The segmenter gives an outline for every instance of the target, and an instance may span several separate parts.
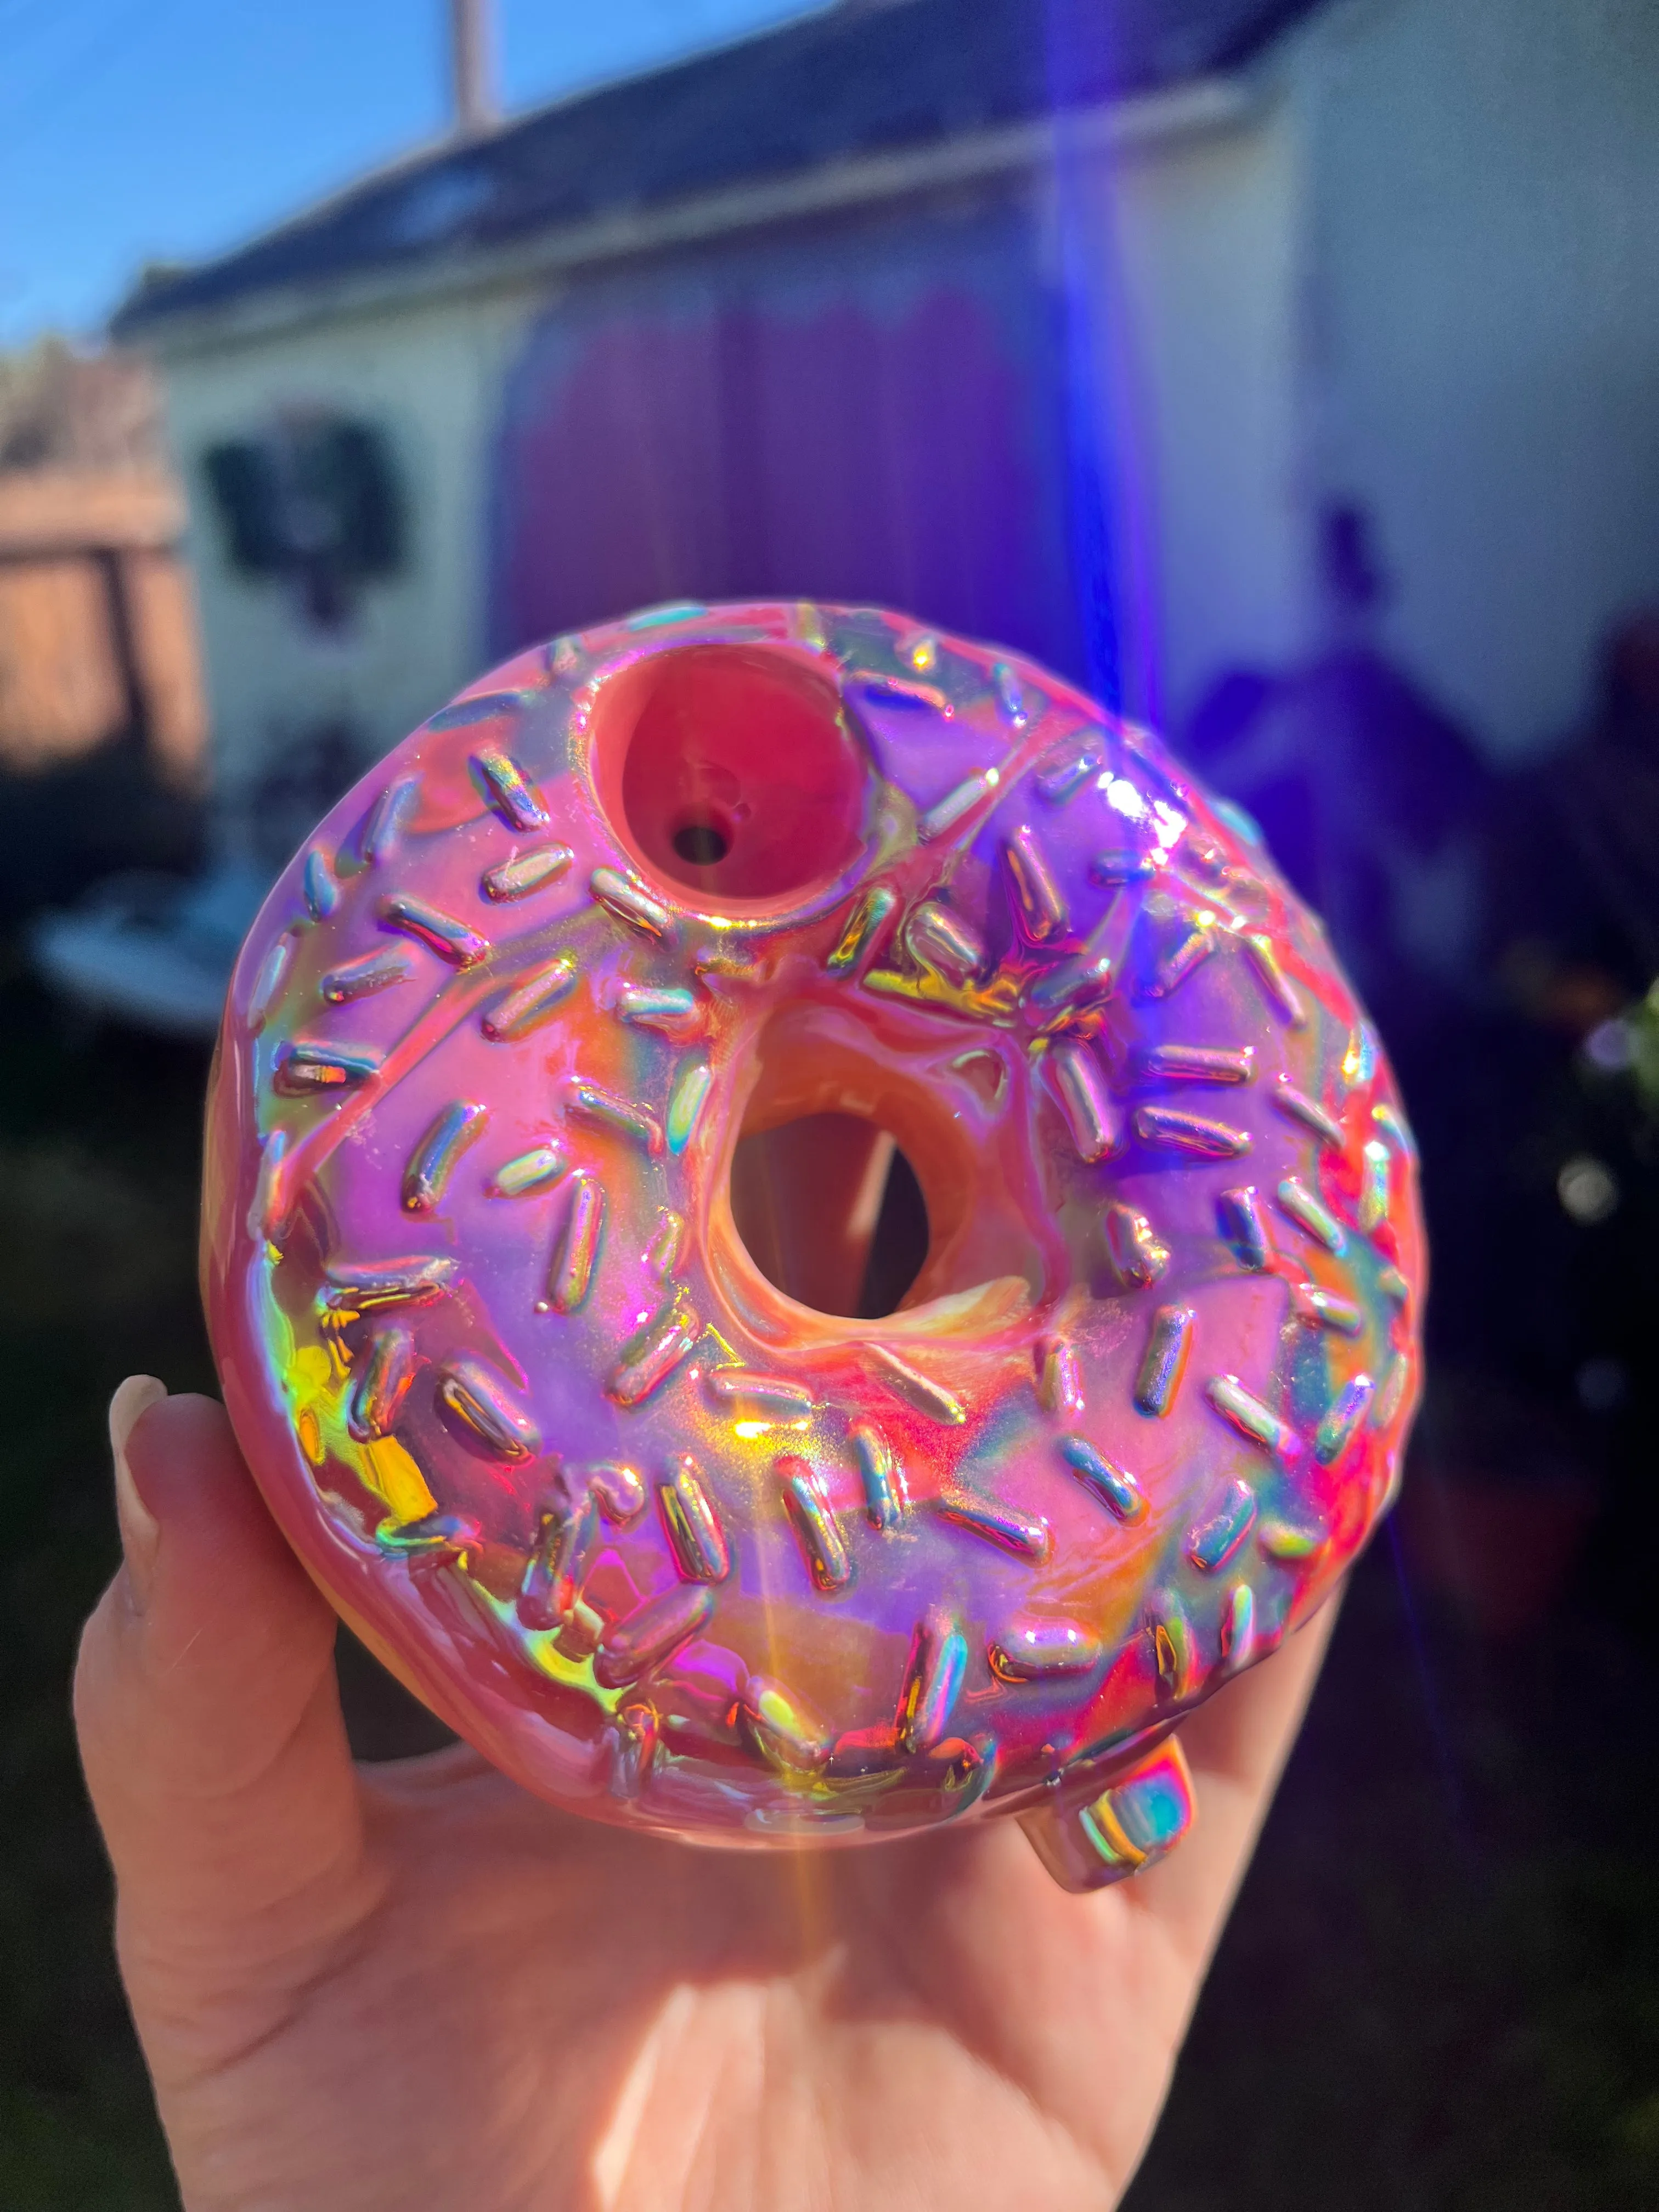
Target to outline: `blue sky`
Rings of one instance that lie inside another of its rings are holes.
[[[0,0],[0,347],[18,344],[46,328],[93,335],[145,259],[198,259],[243,238],[371,166],[441,131],[447,114],[447,9],[444,0]],[[509,112],[805,11],[804,0],[497,0],[498,83]]]

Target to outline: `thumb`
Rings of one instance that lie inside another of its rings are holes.
[[[116,1392],[109,1413],[125,1563],[85,1628],[76,1674],[75,1711],[87,1782],[117,1877],[118,1947],[136,2007],[143,2015],[147,1984],[185,2003],[267,1975],[334,1937],[365,1909],[368,1881],[360,1802],[331,1665],[335,1619],[289,1550],[258,1496],[220,1405],[200,1396],[170,1398],[153,1378],[132,1377]]]

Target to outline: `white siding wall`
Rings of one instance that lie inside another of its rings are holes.
[[[477,672],[490,453],[505,362],[531,308],[527,297],[361,314],[170,359],[165,365],[171,439],[191,495],[191,549],[198,576],[219,787],[231,799],[289,738],[336,717],[360,730],[371,755],[393,743]],[[322,405],[376,424],[387,437],[407,504],[409,562],[400,575],[367,586],[350,628],[337,637],[302,619],[289,586],[232,572],[199,467],[203,451],[220,440],[257,434],[283,408]]]
[[[1229,127],[1162,139],[1121,153],[1097,175],[1082,216],[1092,228],[1099,287],[1095,304],[1103,403],[1115,419],[1109,433],[1126,499],[1117,537],[1130,562],[1123,596],[1127,656],[1141,664],[1139,710],[1176,728],[1217,674],[1240,663],[1279,666],[1300,649],[1306,635],[1305,567],[1296,418],[1300,166],[1295,114],[1284,99],[1264,99]]]
[[[1295,50],[1313,188],[1310,422],[1325,488],[1370,503],[1400,592],[1388,629],[1394,646],[1495,752],[1522,755],[1559,737],[1586,702],[1597,637],[1620,611],[1659,595],[1659,7],[1651,0],[1367,0],[1322,17]]]

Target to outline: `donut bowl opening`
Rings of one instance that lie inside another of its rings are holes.
[[[682,903],[753,916],[795,909],[842,877],[861,854],[876,778],[835,684],[799,654],[763,646],[692,645],[641,659],[605,681],[595,703],[591,723],[591,774],[601,811],[641,871],[671,890]]]
[[[839,1009],[804,1005],[783,1011],[762,1031],[726,1175],[711,1212],[711,1255],[750,1312],[759,1298],[783,1325],[822,1341],[860,1335],[872,1319],[926,1333],[930,1316],[956,1329],[996,1326],[1043,1297],[1054,1266],[1009,1184],[986,1185],[985,1153],[1001,1110],[965,1084],[953,1096],[929,1064],[912,1065],[900,1046]]]

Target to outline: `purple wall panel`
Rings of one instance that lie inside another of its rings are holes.
[[[917,225],[893,238],[714,261],[580,293],[545,319],[510,381],[498,450],[489,644],[499,651],[663,599],[799,596],[893,604],[962,633],[1003,640],[1066,665],[1075,664],[1075,615],[1066,562],[1066,489],[1044,304],[1034,286],[1024,226],[1002,222],[976,234],[938,239]]]

